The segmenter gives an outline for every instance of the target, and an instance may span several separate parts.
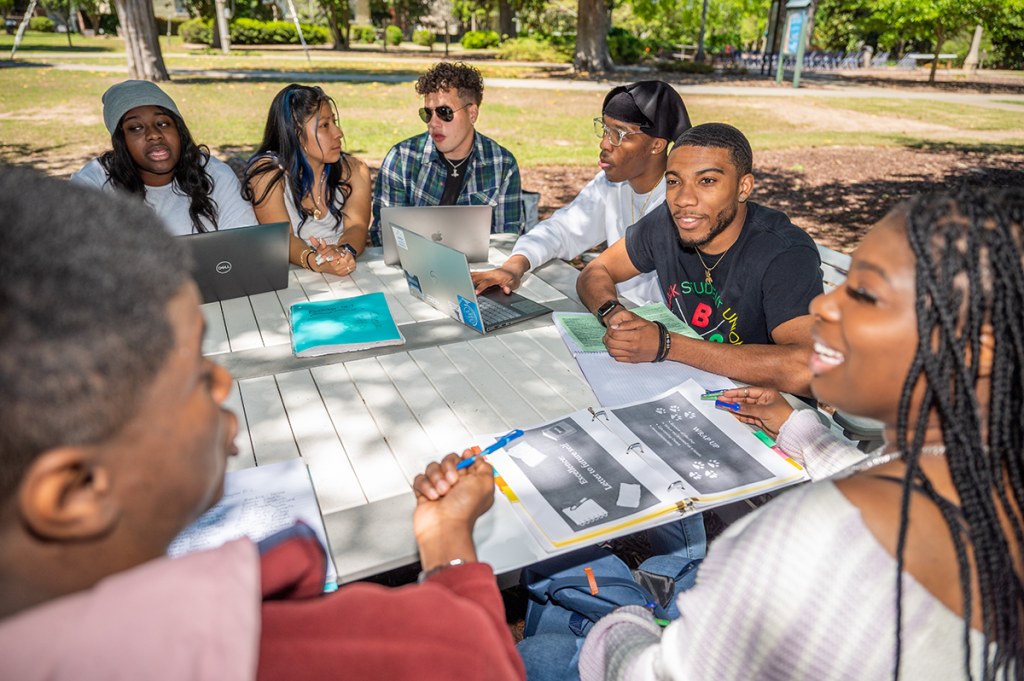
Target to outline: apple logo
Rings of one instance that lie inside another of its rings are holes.
[[[442,240],[442,234],[439,230],[431,235],[432,240],[436,242],[441,242]]]

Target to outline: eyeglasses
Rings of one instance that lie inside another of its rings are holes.
[[[429,123],[434,113],[444,122],[452,122],[455,112],[459,111],[469,106],[469,103],[458,109],[453,109],[447,105],[442,105],[435,108],[428,108],[424,107],[419,109],[419,116],[424,123]]]
[[[594,118],[594,132],[597,137],[602,140],[607,136],[611,145],[616,146],[620,146],[624,138],[631,135],[642,134],[642,131],[627,131],[606,126],[601,118]]]

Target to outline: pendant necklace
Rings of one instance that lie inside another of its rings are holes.
[[[312,189],[310,193],[311,198],[314,204],[313,213],[314,220],[320,220],[324,214],[320,209],[317,199],[317,195],[323,187],[323,174],[321,174],[320,180],[317,186]]]
[[[697,254],[705,270],[705,280],[708,285],[713,285],[711,272],[721,263],[729,249],[722,253],[717,262],[709,268],[703,260],[700,249],[699,248],[695,248]]]
[[[458,168],[465,163],[470,158],[468,156],[457,163],[452,161],[446,157],[444,157],[446,162],[451,168],[453,177],[459,177]]]
[[[663,173],[662,177],[652,190],[648,194],[641,208],[641,217],[643,217],[646,206],[652,196],[654,191],[664,178],[665,174]],[[630,184],[631,196],[631,212],[632,224],[636,224],[635,212],[634,214],[635,207],[634,202],[637,195]]]

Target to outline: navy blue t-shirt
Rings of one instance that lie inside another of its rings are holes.
[[[704,255],[704,262],[711,267],[712,285],[706,284],[705,269],[695,249],[682,247],[677,238],[677,230],[667,203],[627,229],[625,243],[628,255],[635,268],[642,272],[656,271],[670,309],[706,340],[739,344],[772,344],[771,333],[777,326],[807,313],[811,300],[823,291],[819,254],[811,236],[793,224],[784,213],[747,201],[747,215],[739,238],[721,257]]]

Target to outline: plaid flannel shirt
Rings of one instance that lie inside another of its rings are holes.
[[[370,235],[374,246],[381,246],[380,208],[384,207],[427,206],[438,206],[443,193],[448,170],[427,132],[396,144],[387,154],[376,180],[373,205],[373,218]],[[520,175],[516,160],[510,152],[482,134],[474,132],[474,153],[466,169],[466,179],[455,205],[492,205],[492,233],[507,232],[521,234],[523,215]]]

